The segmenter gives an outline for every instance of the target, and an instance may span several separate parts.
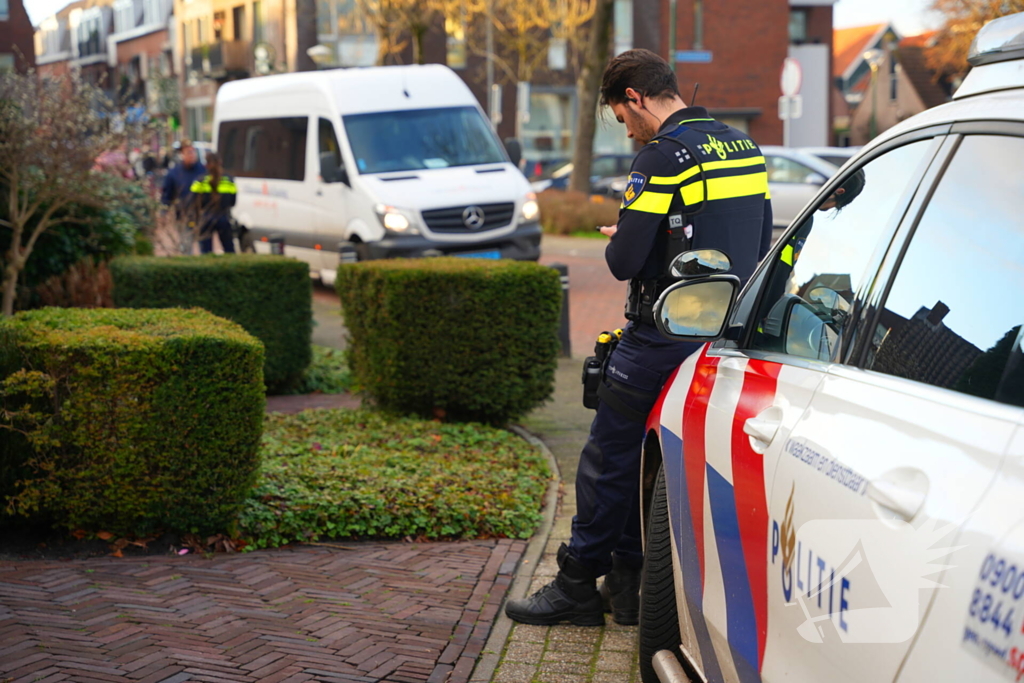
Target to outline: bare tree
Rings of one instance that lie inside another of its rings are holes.
[[[403,24],[402,7],[409,0],[357,0],[357,6],[364,21],[376,31],[378,39],[378,46],[377,65],[383,65],[387,62],[388,58],[398,54],[405,48],[407,42],[402,40]]]
[[[82,222],[82,217],[74,215],[78,208],[98,205],[102,178],[92,169],[101,153],[119,148],[121,135],[111,132],[111,108],[99,90],[76,79],[51,80],[38,78],[33,72],[23,75],[7,72],[0,74],[0,228],[9,231],[10,244],[3,256],[2,315],[12,315],[19,276],[41,235],[59,223]]]
[[[578,114],[572,159],[573,171],[570,180],[570,190],[590,193],[590,174],[594,139],[596,132],[598,97],[603,70],[608,59],[614,0],[597,0],[597,4],[590,27],[590,35],[583,66],[577,85],[579,100]]]
[[[926,51],[926,57],[929,68],[939,75],[946,76],[962,76],[968,71],[967,56],[970,45],[978,31],[990,20],[1003,16],[1024,11],[1024,0],[933,0],[931,9],[944,17],[944,22],[937,35],[934,45]]]

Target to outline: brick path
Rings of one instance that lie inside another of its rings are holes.
[[[174,683],[185,681],[291,683],[305,681],[350,682],[454,683],[468,680],[525,545],[523,541],[502,540],[427,544],[347,544],[342,547],[304,547],[239,555],[91,559],[71,562],[51,561],[6,562],[0,566],[0,681]]]

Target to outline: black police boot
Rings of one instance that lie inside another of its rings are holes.
[[[622,625],[635,625],[639,623],[639,593],[641,578],[641,569],[628,567],[619,560],[618,556],[613,555],[613,570],[605,578],[601,586],[600,591],[605,612],[611,612],[616,623]]]
[[[557,557],[560,570],[554,580],[527,598],[508,601],[505,609],[506,615],[517,622],[535,625],[555,625],[566,621],[578,626],[603,626],[605,622],[602,601],[596,586],[596,577],[571,556],[566,545],[561,544]]]

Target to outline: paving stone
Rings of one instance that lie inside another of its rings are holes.
[[[604,635],[601,646],[602,650],[621,651],[633,652],[637,647],[637,639],[635,634],[622,632],[607,631]]]
[[[584,652],[581,645],[580,651],[573,651],[568,648],[549,649],[543,656],[541,661],[545,663],[551,662],[574,665],[578,668],[584,666],[588,667],[594,658],[594,653],[588,649]]]
[[[526,664],[511,662],[503,662],[499,667],[491,683],[530,683],[536,671],[536,667]]]
[[[542,643],[520,642],[510,643],[504,654],[504,661],[536,664],[540,662],[544,651],[544,646]]]
[[[612,671],[619,672],[630,672],[634,664],[635,658],[632,653],[608,651],[602,651],[598,656],[595,667],[597,671],[606,672]]]
[[[548,633],[551,627],[545,626],[538,626],[523,624],[516,624],[513,628],[511,639],[512,642],[524,642],[543,643],[546,641]]]

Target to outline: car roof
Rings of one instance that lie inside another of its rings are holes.
[[[827,177],[831,177],[839,167],[832,163],[798,149],[779,146],[766,145],[760,147],[763,154],[767,156],[775,156],[789,158],[811,168]]]

